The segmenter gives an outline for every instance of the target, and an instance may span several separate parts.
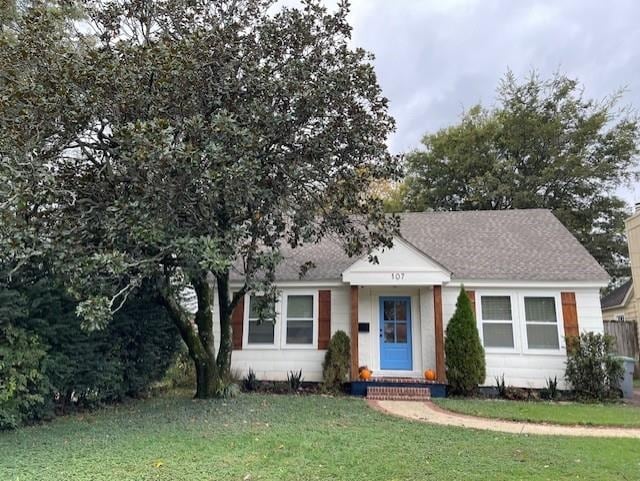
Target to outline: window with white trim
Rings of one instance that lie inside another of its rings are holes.
[[[254,345],[273,345],[275,342],[275,308],[274,304],[263,306],[263,318],[260,320],[260,303],[264,302],[264,296],[251,295],[249,302],[248,330],[247,337],[247,344]]]
[[[314,295],[288,294],[286,300],[286,344],[291,345],[312,345],[314,341]]]
[[[526,327],[526,336],[528,349],[543,349],[558,350],[560,346],[558,328],[558,322],[555,297],[533,297],[524,296],[524,308]]]
[[[493,348],[514,349],[513,311],[512,308],[511,296],[507,295],[480,295],[481,307],[481,314],[483,345],[488,348]]]

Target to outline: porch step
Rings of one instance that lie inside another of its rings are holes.
[[[387,384],[391,383],[396,384],[418,384],[422,385],[427,384],[433,384],[437,381],[428,381],[421,377],[386,377],[372,377],[368,382],[377,383],[383,383]]]
[[[425,401],[430,399],[430,389],[427,387],[411,387],[373,386],[368,386],[367,391],[366,398],[372,400],[404,400]]]

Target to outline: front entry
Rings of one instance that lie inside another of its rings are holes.
[[[380,314],[380,368],[384,370],[412,370],[412,349],[411,326],[411,297],[380,297],[380,306],[379,310]]]

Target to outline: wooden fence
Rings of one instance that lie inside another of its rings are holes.
[[[639,357],[639,352],[638,331],[636,321],[604,321],[604,332],[614,337],[616,341],[615,349],[618,355],[632,357],[638,361]]]

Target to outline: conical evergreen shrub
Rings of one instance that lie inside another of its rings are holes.
[[[480,339],[471,303],[465,290],[461,288],[457,301],[455,312],[447,326],[445,343],[446,367],[446,373],[450,391],[455,394],[469,395],[476,392],[479,384],[484,382],[486,374],[485,354]]]

